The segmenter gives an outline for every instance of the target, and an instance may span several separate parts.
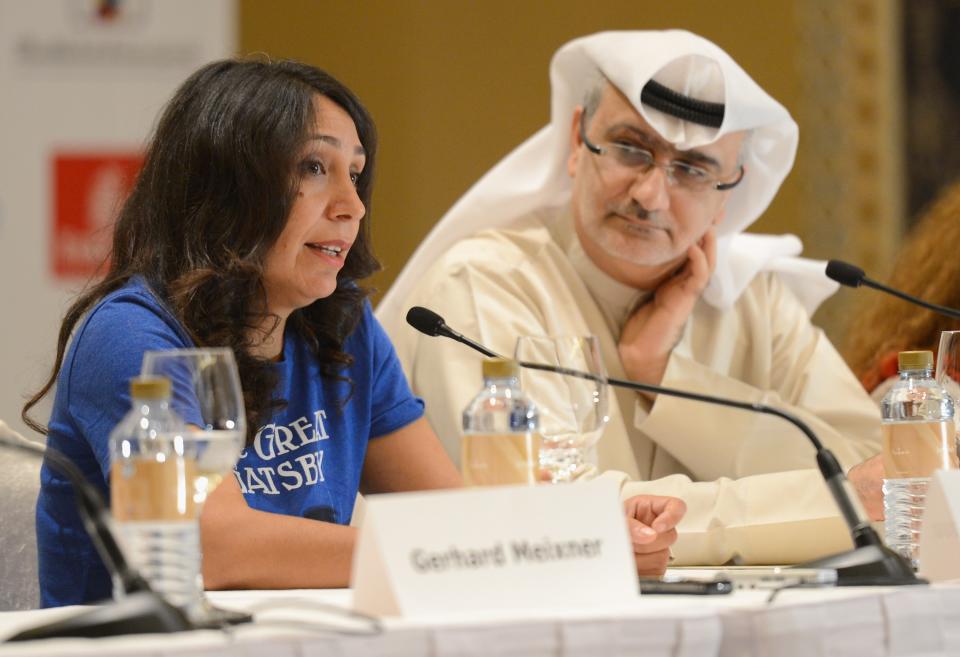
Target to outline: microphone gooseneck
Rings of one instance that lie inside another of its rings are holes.
[[[518,361],[520,367],[598,381],[613,386],[772,415],[783,419],[797,427],[815,447],[817,465],[854,541],[855,550],[806,565],[813,567],[836,568],[838,573],[838,583],[849,585],[891,585],[924,583],[914,575],[911,567],[903,558],[885,547],[863,512],[855,495],[851,495],[850,486],[836,457],[826,448],[808,425],[791,413],[763,404],[746,402],[637,382],[600,376],[576,370],[539,363]],[[460,335],[448,327],[442,317],[426,308],[414,307],[407,315],[408,322],[415,328],[429,335],[440,335],[452,338],[486,355],[493,354],[490,350]],[[428,313],[432,316],[430,326],[441,326],[441,330],[434,334],[422,330],[410,317],[415,309],[417,316],[424,317]]]
[[[866,276],[863,270],[849,263],[837,260],[829,260],[825,272],[829,278],[843,285],[856,288],[862,285],[891,295],[913,304],[954,319],[960,319],[960,310],[928,302],[916,297],[878,282]]]
[[[523,368],[556,373],[562,375],[593,380],[616,387],[627,388],[637,391],[648,392],[669,396],[767,414],[779,417],[793,424],[802,431],[813,444],[818,452],[825,450],[820,440],[807,424],[792,414],[770,406],[756,403],[746,402],[648,384],[609,377],[604,377],[586,372],[562,367],[524,361],[518,361],[518,365]]]

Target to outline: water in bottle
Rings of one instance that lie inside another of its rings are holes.
[[[133,378],[130,387],[132,408],[110,434],[111,470],[111,509],[118,526],[120,543],[127,557],[157,592],[173,605],[184,607],[197,600],[203,589],[198,524],[199,505],[193,488],[197,479],[196,462],[190,451],[190,441],[185,441],[184,423],[170,408],[170,380],[162,377]],[[115,582],[115,595],[121,594]]]
[[[501,358],[490,358],[483,361],[483,388],[463,412],[462,468],[465,484],[469,486],[519,484],[533,484],[538,481],[540,438],[538,432],[538,413],[536,407],[522,392],[519,382],[519,367],[515,361]]]
[[[882,421],[883,457],[885,476],[883,486],[885,519],[884,523],[885,543],[907,559],[917,568],[921,520],[930,478],[936,469],[957,469],[958,463],[955,435],[953,401],[932,376],[933,356],[931,351],[908,351],[899,353],[899,379],[881,401]]]

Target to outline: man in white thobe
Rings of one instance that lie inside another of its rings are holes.
[[[453,458],[459,460],[461,412],[480,387],[480,358],[460,344],[419,335],[402,320],[408,307],[421,304],[437,311],[452,328],[508,355],[520,335],[597,335],[609,376],[776,406],[805,420],[847,469],[879,452],[879,413],[822,332],[811,325],[808,314],[833,288],[815,264],[793,257],[801,250],[797,238],[741,234],[764,211],[793,164],[798,129],[786,110],[759,87],[729,56],[709,41],[683,31],[604,33],[576,40],[560,49],[552,62],[552,122],[494,168],[450,210],[419,249],[377,310],[416,392],[426,398],[428,418]],[[678,563],[791,563],[848,549],[848,533],[814,465],[814,449],[800,432],[777,418],[668,397],[615,390],[610,407],[610,421],[597,445],[598,470],[621,481],[624,496],[647,493],[681,497],[689,507],[673,551]],[[875,460],[851,473],[866,502],[875,504],[878,492]]]

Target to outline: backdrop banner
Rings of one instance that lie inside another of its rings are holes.
[[[207,61],[234,54],[236,33],[234,0],[34,0],[30,2],[0,0],[0,345],[0,417],[29,437],[36,437],[20,421],[20,410],[27,394],[39,388],[53,362],[57,332],[68,302],[103,267],[117,210],[140,168],[144,144],[163,104],[190,73]],[[52,395],[33,412],[37,421],[47,422]]]

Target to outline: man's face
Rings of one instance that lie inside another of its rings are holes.
[[[722,219],[728,192],[712,188],[694,191],[670,182],[664,168],[654,168],[643,174],[619,167],[611,155],[597,155],[588,151],[580,138],[579,125],[582,110],[578,108],[573,118],[572,150],[568,162],[568,170],[573,179],[572,206],[577,234],[586,252],[601,269],[622,282],[635,285],[640,281],[658,279],[680,266],[686,259],[687,249],[701,239],[708,228]],[[708,171],[724,182],[735,180],[738,172],[737,161],[743,133],[728,134],[711,144],[687,151],[677,150],[657,133],[616,88],[607,84],[596,111],[585,124],[587,140],[602,147],[615,143],[653,152],[657,164],[687,163]]]

